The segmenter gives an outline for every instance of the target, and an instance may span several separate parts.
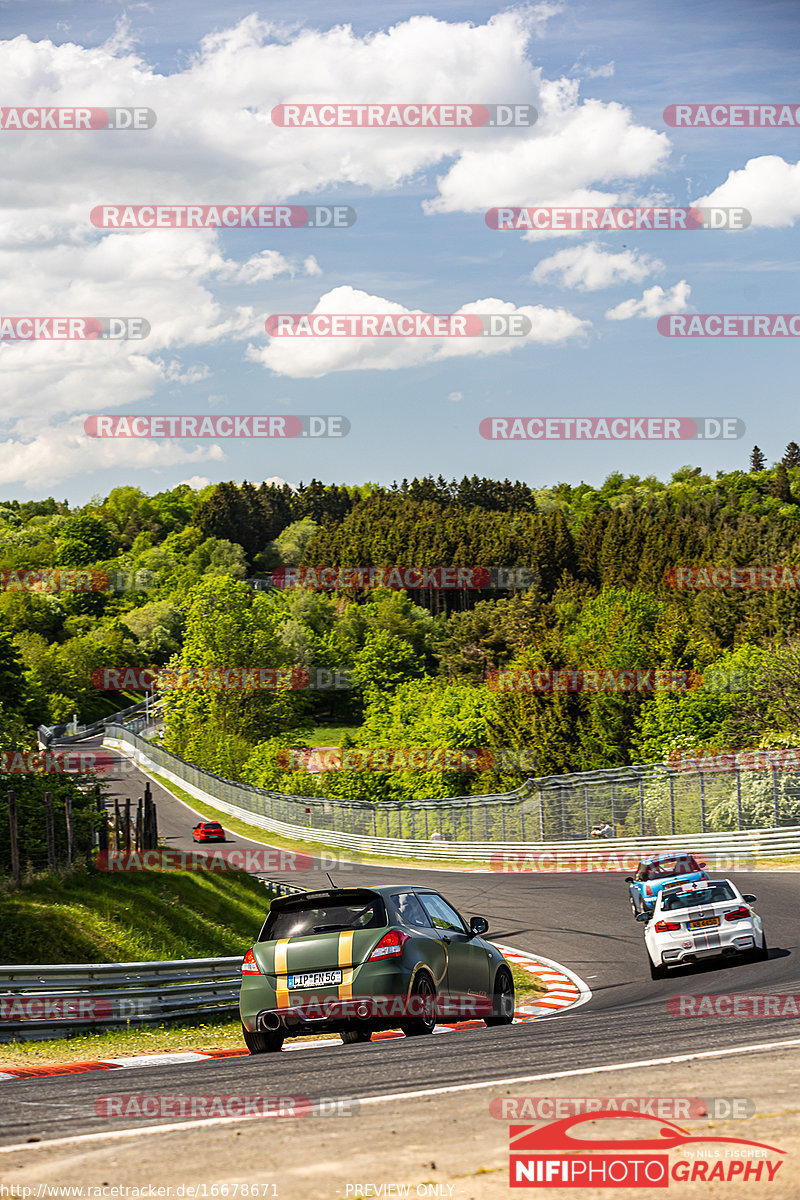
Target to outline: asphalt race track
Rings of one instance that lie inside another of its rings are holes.
[[[742,890],[755,893],[771,950],[768,963],[728,962],[678,971],[662,982],[650,980],[641,926],[632,921],[622,874],[556,875],[424,870],[356,865],[350,870],[331,873],[338,884],[408,881],[433,884],[467,916],[484,914],[490,922],[489,937],[558,961],[577,972],[594,992],[591,1000],[574,1011],[514,1026],[354,1045],[324,1044],[282,1054],[130,1068],[123,1071],[0,1082],[0,1143],[7,1144],[131,1127],[129,1122],[94,1115],[95,1098],[120,1093],[186,1095],[279,1093],[319,1099],[337,1096],[363,1097],[613,1064],[800,1038],[800,1020],[792,1017],[672,1017],[667,1010],[667,998],[680,994],[731,993],[800,993],[797,914],[800,909],[800,874],[793,872],[755,872],[732,875]],[[151,789],[158,806],[159,832],[170,846],[191,848],[191,830],[198,817],[154,782]],[[142,795],[143,776],[127,773],[111,781],[118,797]],[[308,887],[328,885],[327,877],[317,870],[282,877]],[[229,833],[227,845],[257,845]]]

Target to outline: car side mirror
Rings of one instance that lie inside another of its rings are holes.
[[[469,924],[469,928],[471,936],[478,936],[487,932],[489,928],[488,920],[482,917],[472,917]]]
[[[751,904],[755,903],[757,900],[757,896],[750,894],[743,894],[743,899],[746,903]]]
[[[646,922],[650,920],[652,915],[650,912],[638,912],[635,917],[636,921],[641,922]]]
[[[625,878],[625,882],[630,883],[634,882],[634,878],[630,876],[626,877]]]
[[[704,862],[698,862],[698,867],[701,869],[705,869],[708,863]]]

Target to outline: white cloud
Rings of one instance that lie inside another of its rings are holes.
[[[649,318],[656,318],[669,313],[689,311],[688,302],[692,287],[683,279],[671,289],[666,291],[657,285],[645,290],[641,298],[626,300],[605,313],[606,319],[621,321],[636,317]]]
[[[463,399],[463,393],[459,391],[453,391],[448,394],[447,400],[452,403],[460,403]]]
[[[194,475],[186,479],[179,481],[178,486],[182,485],[186,485],[196,491],[202,490],[209,485],[211,481],[208,477],[198,475]]]
[[[573,79],[540,82],[539,119],[530,136],[510,146],[497,144],[489,147],[467,150],[438,181],[440,196],[424,205],[427,212],[476,211],[498,205],[590,204],[602,201],[582,198],[602,184],[619,186],[619,181],[644,179],[663,163],[670,149],[667,135],[634,123],[629,110],[615,102],[607,103],[590,99],[579,105],[578,82]],[[614,204],[620,193],[615,189],[602,202]]]
[[[575,288],[582,291],[596,291],[622,283],[640,283],[650,275],[665,269],[662,262],[630,250],[613,253],[605,252],[596,242],[565,249],[539,262],[529,278],[536,283],[554,282],[563,288]]]
[[[498,355],[533,343],[556,344],[586,333],[590,325],[563,309],[552,309],[541,306],[518,306],[492,297],[464,304],[456,312],[466,314],[505,314],[520,313],[530,318],[533,327],[527,337],[502,336],[465,338],[405,337],[339,337],[273,336],[266,347],[248,346],[248,358],[261,363],[277,374],[298,378],[317,378],[333,372],[352,370],[395,370],[456,357]],[[312,312],[331,314],[403,314],[413,311],[395,302],[346,286],[340,286],[321,296]]]
[[[751,213],[753,227],[776,228],[793,225],[800,215],[800,162],[790,163],[779,156],[773,155],[749,159],[743,169],[730,171],[726,181],[710,193],[693,202],[698,206],[744,207]]]
[[[219,445],[192,447],[190,442],[146,439],[89,439],[83,434],[82,423],[69,422],[58,429],[40,430],[32,440],[15,439],[0,443],[0,485],[20,484],[31,490],[41,491],[45,480],[48,488],[75,475],[85,476],[100,470],[112,468],[119,471],[164,470],[179,465],[223,460],[226,456]]]

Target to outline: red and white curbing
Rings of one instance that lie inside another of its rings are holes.
[[[580,977],[560,964],[541,955],[536,956],[503,944],[495,943],[508,962],[531,973],[546,989],[545,995],[533,1004],[519,1006],[515,1011],[515,1021],[526,1021],[552,1015],[588,1002],[592,995],[590,988]]]
[[[579,977],[554,961],[497,943],[508,962],[529,972],[546,987],[546,995],[532,1005],[520,1005],[515,1011],[514,1023],[526,1023],[586,1003],[591,997],[591,991]],[[228,1050],[182,1052],[128,1056],[107,1060],[98,1060],[24,1068],[16,1068],[0,1072],[0,1081],[53,1076],[186,1063],[196,1061],[244,1056],[249,1052],[243,1048],[233,1048]],[[458,1032],[467,1029],[484,1027],[482,1020],[437,1025],[434,1033]],[[312,1049],[322,1041],[341,1045],[341,1039],[334,1035],[329,1038],[289,1043],[283,1049],[294,1051]],[[403,1037],[401,1032],[385,1031],[373,1034],[373,1040],[385,1040]]]

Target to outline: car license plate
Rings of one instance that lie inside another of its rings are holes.
[[[320,971],[288,975],[288,989],[316,987],[342,983],[342,973],[341,969]]]
[[[695,929],[718,926],[720,923],[718,916],[711,918],[705,918],[689,922],[689,929]]]
[[[663,887],[664,891],[671,889],[683,887],[683,881],[677,881],[676,882],[666,883]]]

